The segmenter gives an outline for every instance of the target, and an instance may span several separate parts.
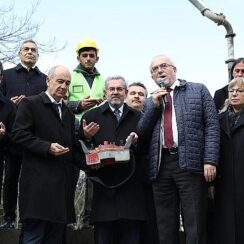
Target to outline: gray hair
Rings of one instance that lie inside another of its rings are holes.
[[[59,68],[59,65],[58,65],[51,67],[48,72],[48,78],[51,79],[55,76],[55,71],[58,66]]]
[[[152,67],[155,60],[159,58],[163,58],[168,60],[170,65],[174,66],[176,68],[175,64],[174,63],[168,56],[164,55],[156,55],[158,56],[154,56],[151,61],[150,66],[150,72],[152,72]]]
[[[22,48],[25,43],[32,43],[37,47],[37,51],[38,51],[38,47],[36,43],[36,42],[30,39],[28,40],[26,40],[21,43],[20,50]]]
[[[244,88],[244,78],[242,77],[238,77],[233,79],[229,82],[228,89],[228,90],[232,88],[233,87],[238,84],[239,85],[243,86]],[[224,104],[222,108],[219,112],[219,113],[223,113],[223,112],[227,111],[228,107],[230,106],[230,102],[229,99],[226,99]]]
[[[107,90],[109,81],[114,80],[122,80],[124,84],[124,88],[127,89],[127,82],[123,76],[118,75],[114,75],[114,76],[107,77],[107,79],[105,81],[105,90],[106,88]]]
[[[56,70],[57,68],[61,67],[67,69],[68,72],[70,71],[66,68],[68,67],[66,67],[62,65],[56,65],[52,67],[51,67],[48,72],[48,78],[51,79],[55,76]]]

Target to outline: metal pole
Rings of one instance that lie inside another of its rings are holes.
[[[233,31],[231,24],[227,21],[225,17],[222,13],[218,14],[217,14],[213,12],[200,0],[189,0],[202,14],[202,15],[207,17],[218,25],[223,25],[225,28],[227,32],[227,33],[225,37],[227,39],[228,59],[224,62],[228,65],[228,69],[229,79],[229,81],[231,77],[230,70],[234,61],[234,40],[235,34]]]

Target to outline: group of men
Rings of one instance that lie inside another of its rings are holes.
[[[19,194],[20,219],[22,223],[20,242],[24,244],[31,243],[59,244],[64,243],[66,224],[75,222],[74,195],[78,176],[77,172],[81,169],[86,170],[88,176],[95,179],[92,184],[92,201],[90,223],[94,225],[95,244],[100,244],[179,243],[179,213],[181,208],[183,217],[187,244],[206,243],[206,232],[207,183],[214,180],[218,162],[219,140],[219,129],[217,111],[213,100],[207,88],[202,84],[188,82],[177,78],[177,67],[169,57],[162,55],[155,56],[152,60],[150,66],[151,77],[159,86],[147,100],[147,88],[140,82],[133,83],[128,86],[124,76],[112,76],[103,81],[95,66],[99,59],[98,55],[99,49],[93,40],[84,40],[78,44],[76,51],[79,64],[71,74],[65,66],[58,65],[51,68],[47,76],[40,72],[36,65],[38,57],[38,49],[35,42],[28,40],[21,45],[19,53],[20,63],[14,68],[4,71],[0,87],[2,93],[0,97],[0,117],[3,109],[7,110],[4,118],[0,118],[0,143],[4,144],[5,150],[0,152],[5,159],[5,168],[3,196],[5,220],[1,228],[14,226],[20,168],[21,170]],[[107,141],[116,145],[125,145],[129,135],[132,137],[130,159],[125,163],[111,163],[102,167],[87,167],[84,154],[78,140],[82,140],[88,147],[96,147]],[[151,225],[144,225],[148,220]]]

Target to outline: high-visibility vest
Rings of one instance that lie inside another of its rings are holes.
[[[104,99],[105,82],[101,77],[100,75],[95,77],[91,88],[82,73],[74,71],[72,74],[71,82],[69,86],[69,100],[71,101],[75,101],[82,100],[87,97],[90,96],[90,98],[97,99]],[[83,113],[75,115],[80,121],[80,119]]]

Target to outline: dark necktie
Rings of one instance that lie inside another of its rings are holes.
[[[118,109],[116,110],[114,110],[114,114],[118,122],[120,119],[120,110]]]
[[[169,88],[168,91],[169,92],[167,95],[168,102],[165,105],[163,120],[164,136],[164,143],[167,148],[172,148],[173,146],[173,139],[172,122],[172,98],[170,94],[170,91],[173,90]]]
[[[61,119],[62,117],[61,104],[59,103],[53,103],[53,106],[55,110],[58,114]]]

